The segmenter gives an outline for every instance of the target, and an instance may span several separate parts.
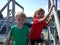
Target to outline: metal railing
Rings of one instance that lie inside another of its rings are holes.
[[[50,27],[49,25],[48,28],[48,37],[49,45],[52,45],[51,41],[52,43],[52,41],[49,40],[53,40],[53,44],[54,45],[56,45],[55,40],[55,38],[51,32]]]
[[[60,42],[60,26],[58,16],[57,12],[56,5],[55,6],[53,9],[54,16],[56,27],[58,32],[59,40]],[[51,4],[54,4],[57,3],[52,0],[50,0]],[[56,1],[57,0],[55,0],[55,1]]]
[[[9,13],[11,12],[7,13],[7,17],[5,21],[4,19],[4,22],[1,27],[0,30],[1,31],[4,26],[7,22],[9,18],[9,17],[12,13],[12,18],[14,23],[14,19],[15,11],[15,4],[18,5],[24,12],[24,8],[14,0],[8,0],[8,1],[5,5],[0,11],[1,14],[7,6],[7,11],[9,11],[9,5],[11,1],[12,3],[12,8],[11,13]],[[9,37],[10,31],[9,31],[6,36],[5,41],[3,45],[6,45],[6,43]],[[6,24],[6,26],[7,26],[7,25]]]
[[[56,27],[58,32],[59,40],[60,42],[60,27],[59,29],[60,25],[58,20],[60,19],[58,19],[57,10],[56,1],[58,0],[49,0],[51,4],[51,5],[55,5],[55,8],[54,6],[53,11],[55,22]],[[50,27],[48,27],[49,31],[48,30],[49,36],[48,38],[51,38],[53,39],[54,45],[56,45],[56,41],[55,37],[51,34]],[[50,42],[49,45],[51,45]],[[54,1],[55,1],[55,2],[54,3]],[[50,40],[51,39],[49,39],[49,40]]]

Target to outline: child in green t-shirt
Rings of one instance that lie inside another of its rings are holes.
[[[27,38],[29,35],[29,28],[28,27],[24,25],[24,23],[26,19],[26,15],[22,12],[17,12],[15,16],[15,18],[17,25],[12,26],[11,28],[10,37],[7,44],[8,45],[10,44],[10,40],[13,39],[13,45],[27,45],[28,41],[27,43]]]

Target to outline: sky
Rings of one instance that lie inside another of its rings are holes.
[[[34,12],[39,8],[43,8],[44,9],[46,13],[45,14],[48,12],[48,0],[14,0],[24,7],[24,11],[27,17],[33,17]],[[7,0],[1,0],[0,3],[0,11],[3,7],[7,2]],[[7,9],[5,9],[2,13],[5,18],[7,15]],[[16,6],[15,10],[18,11],[22,11],[22,9],[16,5],[15,8]],[[60,2],[59,4],[60,0],[58,0],[58,9],[60,9]],[[10,9],[12,9],[12,3],[10,3]]]

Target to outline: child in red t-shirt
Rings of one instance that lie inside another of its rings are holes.
[[[30,41],[31,45],[35,45],[35,43],[36,41],[38,45],[39,42],[43,42],[43,40],[41,38],[41,33],[44,27],[44,26],[48,25],[51,20],[51,17],[49,17],[52,10],[54,6],[52,5],[50,9],[50,10],[46,16],[44,16],[45,12],[42,8],[39,9],[34,13],[33,22],[30,35]],[[47,22],[45,21],[48,20]]]

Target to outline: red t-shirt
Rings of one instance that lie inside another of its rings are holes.
[[[42,30],[43,30],[44,26],[48,25],[46,24],[48,23],[44,22],[35,23],[40,19],[36,18],[35,18],[32,25],[30,36],[30,38],[36,40],[36,39],[40,39]]]

